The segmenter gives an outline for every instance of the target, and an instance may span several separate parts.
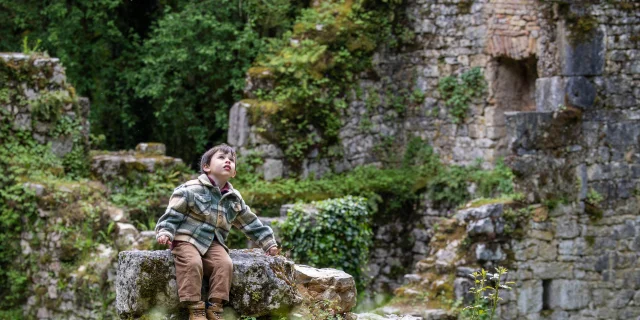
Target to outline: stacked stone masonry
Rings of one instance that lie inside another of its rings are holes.
[[[88,119],[90,106],[88,98],[74,97],[75,91],[67,81],[64,69],[57,58],[31,56],[18,53],[0,53],[0,63],[10,69],[20,70],[20,76],[29,81],[21,81],[17,79],[13,79],[6,83],[0,83],[5,95],[0,102],[0,107],[6,111],[6,115],[13,123],[13,130],[27,130],[37,142],[50,145],[52,151],[57,157],[62,157],[72,151],[74,144],[72,135],[56,134],[54,129],[56,125],[55,120],[35,115],[38,111],[33,109],[41,100],[45,101],[55,96],[67,101],[62,107],[62,115],[78,121],[82,127],[81,133],[84,138],[79,141],[88,147],[89,137],[89,124]]]
[[[509,296],[501,314],[502,319],[634,319],[640,315],[640,269],[637,263],[640,240],[639,211],[640,167],[640,3],[630,1],[451,0],[411,0],[407,10],[416,37],[414,45],[398,52],[381,49],[374,58],[376,77],[360,81],[365,96],[352,102],[344,115],[340,136],[343,158],[326,159],[312,151],[301,174],[319,176],[330,170],[343,171],[365,163],[384,165],[384,159],[374,150],[387,140],[403,143],[416,136],[428,141],[447,163],[468,164],[481,157],[489,168],[499,157],[504,157],[517,176],[517,187],[529,203],[559,204],[548,212],[548,220],[527,224],[524,240],[505,240],[499,255],[490,244],[477,251],[500,263],[513,252],[511,279],[517,281],[517,289]],[[415,233],[412,254],[390,252],[384,257],[373,250],[372,274],[383,281],[379,287],[393,288],[399,285],[388,272],[397,261],[422,261],[430,256],[431,224],[448,213],[431,210],[427,198],[417,217],[400,217],[403,222],[378,227],[376,236],[383,242],[394,233],[389,230],[411,230]],[[483,98],[473,100],[463,123],[454,123],[437,89],[440,79],[465,72],[474,67],[482,68],[488,89]],[[241,149],[261,151],[265,159],[265,178],[275,178],[290,175],[279,146],[265,143],[245,117],[241,126],[231,126],[230,137],[241,131],[245,140],[229,140]],[[425,94],[424,103],[409,106],[403,116],[384,106],[385,95],[401,88],[418,89]],[[382,98],[375,114],[370,114],[366,105],[367,95],[376,91]],[[237,104],[232,111],[232,117],[245,113],[247,107]],[[365,118],[373,123],[368,130],[361,130]],[[480,223],[478,231],[493,226]]]

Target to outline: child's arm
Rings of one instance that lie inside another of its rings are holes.
[[[242,199],[242,211],[240,212],[232,223],[253,241],[259,243],[261,247],[266,253],[271,253],[270,249],[277,246],[276,240],[275,240],[272,229],[268,226],[264,226],[258,218],[245,203]]]
[[[169,204],[165,212],[158,221],[155,228],[156,234],[156,239],[162,244],[166,243],[166,240],[164,243],[160,241],[162,237],[167,237],[170,244],[174,237],[176,231],[180,224],[185,219],[185,215],[188,211],[187,196],[186,188],[182,187],[177,187],[174,191],[169,201]]]

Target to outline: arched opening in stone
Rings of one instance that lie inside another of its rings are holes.
[[[538,77],[537,68],[537,58],[534,56],[521,60],[517,60],[506,57],[498,57],[496,60],[494,81],[492,87],[497,110],[506,111],[535,111],[536,104],[535,101],[535,84]]]

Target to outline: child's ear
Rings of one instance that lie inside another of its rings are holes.
[[[237,170],[234,170],[234,172],[231,178],[235,178],[235,177],[237,174]]]
[[[209,173],[211,170],[208,165],[204,165],[202,168],[202,169],[205,173]]]

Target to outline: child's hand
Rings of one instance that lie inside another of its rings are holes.
[[[272,256],[277,256],[280,252],[280,251],[277,246],[272,246],[266,253],[267,255]]]
[[[161,236],[157,239],[157,241],[158,243],[162,245],[166,245],[170,246],[172,243],[169,239],[169,237],[165,235]]]

